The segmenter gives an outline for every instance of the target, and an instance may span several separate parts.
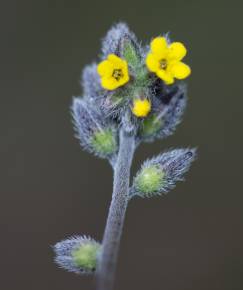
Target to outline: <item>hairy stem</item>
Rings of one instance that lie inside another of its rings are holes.
[[[113,193],[106,226],[102,244],[102,251],[98,263],[96,279],[97,285],[97,290],[111,290],[113,286],[117,258],[122,230],[127,206],[129,198],[129,188],[130,170],[135,148],[134,136],[128,134],[121,129],[120,132],[120,144],[117,161],[114,170],[114,176]]]

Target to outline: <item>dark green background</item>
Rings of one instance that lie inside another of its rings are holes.
[[[115,289],[137,290],[239,290],[243,288],[242,177],[242,115],[243,111],[242,76],[242,55],[243,51],[242,26],[242,1],[195,1],[190,0],[146,1],[129,0],[115,1],[34,1],[17,0],[13,1],[1,1],[0,33],[1,37],[0,132],[0,221],[1,225],[0,288],[8,290],[93,290],[92,278],[80,277],[59,269],[54,265],[51,246],[58,241],[73,234],[88,234],[100,241],[103,232],[112,190],[112,173],[108,163],[83,152],[73,134],[69,108],[73,95],[80,95],[79,78],[82,67],[96,59],[100,49],[100,40],[112,24],[121,20],[126,21],[143,42],[149,42],[152,37],[170,30],[172,39],[184,42],[189,50],[186,60],[192,67],[192,75],[189,79],[189,103],[184,120],[174,135],[163,141],[142,145],[136,154],[133,170],[133,174],[145,158],[157,154],[168,147],[198,146],[199,158],[187,175],[186,182],[178,184],[177,188],[165,197],[146,200],[136,199],[129,204],[121,247]]]

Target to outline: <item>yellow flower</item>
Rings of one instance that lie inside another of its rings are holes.
[[[140,117],[146,117],[151,110],[151,104],[149,100],[147,99],[142,100],[140,99],[135,99],[133,102],[133,104],[132,111],[135,116]]]
[[[97,71],[101,78],[101,83],[102,87],[108,90],[113,90],[125,84],[129,81],[128,66],[127,62],[124,60],[113,54],[109,54],[106,60],[102,61],[97,67]]]
[[[174,83],[174,78],[179,79],[183,79],[189,76],[191,72],[190,67],[182,62],[181,61],[185,56],[187,51],[185,47],[182,43],[178,42],[174,42],[168,45],[165,37],[158,37],[152,40],[150,47],[151,49],[146,58],[146,64],[149,70],[154,73],[167,84],[171,84]]]

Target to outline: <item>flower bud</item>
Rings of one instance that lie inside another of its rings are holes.
[[[160,80],[158,84],[154,84],[152,88],[154,96],[153,101],[153,112],[146,118],[141,123],[140,128],[138,133],[138,137],[143,141],[147,142],[151,142],[158,138],[162,139],[170,135],[175,131],[176,127],[181,121],[186,105],[187,98],[186,93],[186,87],[181,85],[179,86],[168,87],[164,86]]]
[[[82,73],[81,81],[81,85],[83,88],[83,92],[86,99],[87,97],[91,103],[92,101],[92,105],[96,105],[98,99],[99,100],[103,95],[104,97],[104,92],[100,84],[100,81],[99,76],[97,72],[97,64],[94,63],[85,67]]]
[[[184,85],[179,85],[174,88],[175,89],[168,90],[168,92],[164,94],[160,95],[161,101],[162,99],[163,104],[165,104],[165,111],[161,114],[163,115],[162,119],[164,123],[164,125],[161,130],[159,134],[159,138],[164,138],[174,133],[175,130],[178,124],[181,122],[183,114],[185,110],[187,102],[187,95],[186,86]]]
[[[101,245],[97,242],[89,237],[83,236],[79,236],[75,237],[72,237],[57,243],[54,247],[55,255],[56,253],[55,261],[60,267],[65,269],[71,272],[74,272],[78,274],[90,274],[94,272],[96,268],[97,263],[97,259],[101,249]]]
[[[151,104],[150,100],[146,99],[143,99],[137,98],[133,100],[133,104],[132,111],[135,116],[139,118],[144,117],[145,117],[150,113],[151,109]]]
[[[149,197],[163,193],[167,193],[171,189],[175,187],[175,182],[183,180],[183,175],[189,168],[196,155],[195,149],[177,149],[175,150],[169,151],[149,160],[145,161],[140,171],[139,171],[134,179],[133,185],[131,189],[131,197],[137,195],[143,197]]]
[[[98,112],[96,108],[92,108],[92,104],[91,104],[84,100],[76,97],[73,101],[72,109],[72,113],[74,121],[75,128],[77,133],[77,137],[80,141],[81,145],[90,152],[102,158],[106,158],[111,159],[117,151],[117,133],[115,128],[112,124],[105,120],[104,116],[102,116],[100,112]]]
[[[123,56],[123,49],[125,48],[126,44],[131,44],[138,49],[138,45],[136,37],[129,29],[127,25],[124,23],[119,23],[115,25],[114,25],[108,32],[104,39],[103,38],[102,49],[103,57],[105,58],[110,54],[115,54],[118,56]]]

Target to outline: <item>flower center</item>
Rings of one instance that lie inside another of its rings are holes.
[[[165,59],[163,59],[160,61],[160,65],[161,69],[166,69],[167,67],[167,60]]]
[[[121,69],[114,69],[112,76],[114,78],[118,81],[123,77],[123,74]]]

